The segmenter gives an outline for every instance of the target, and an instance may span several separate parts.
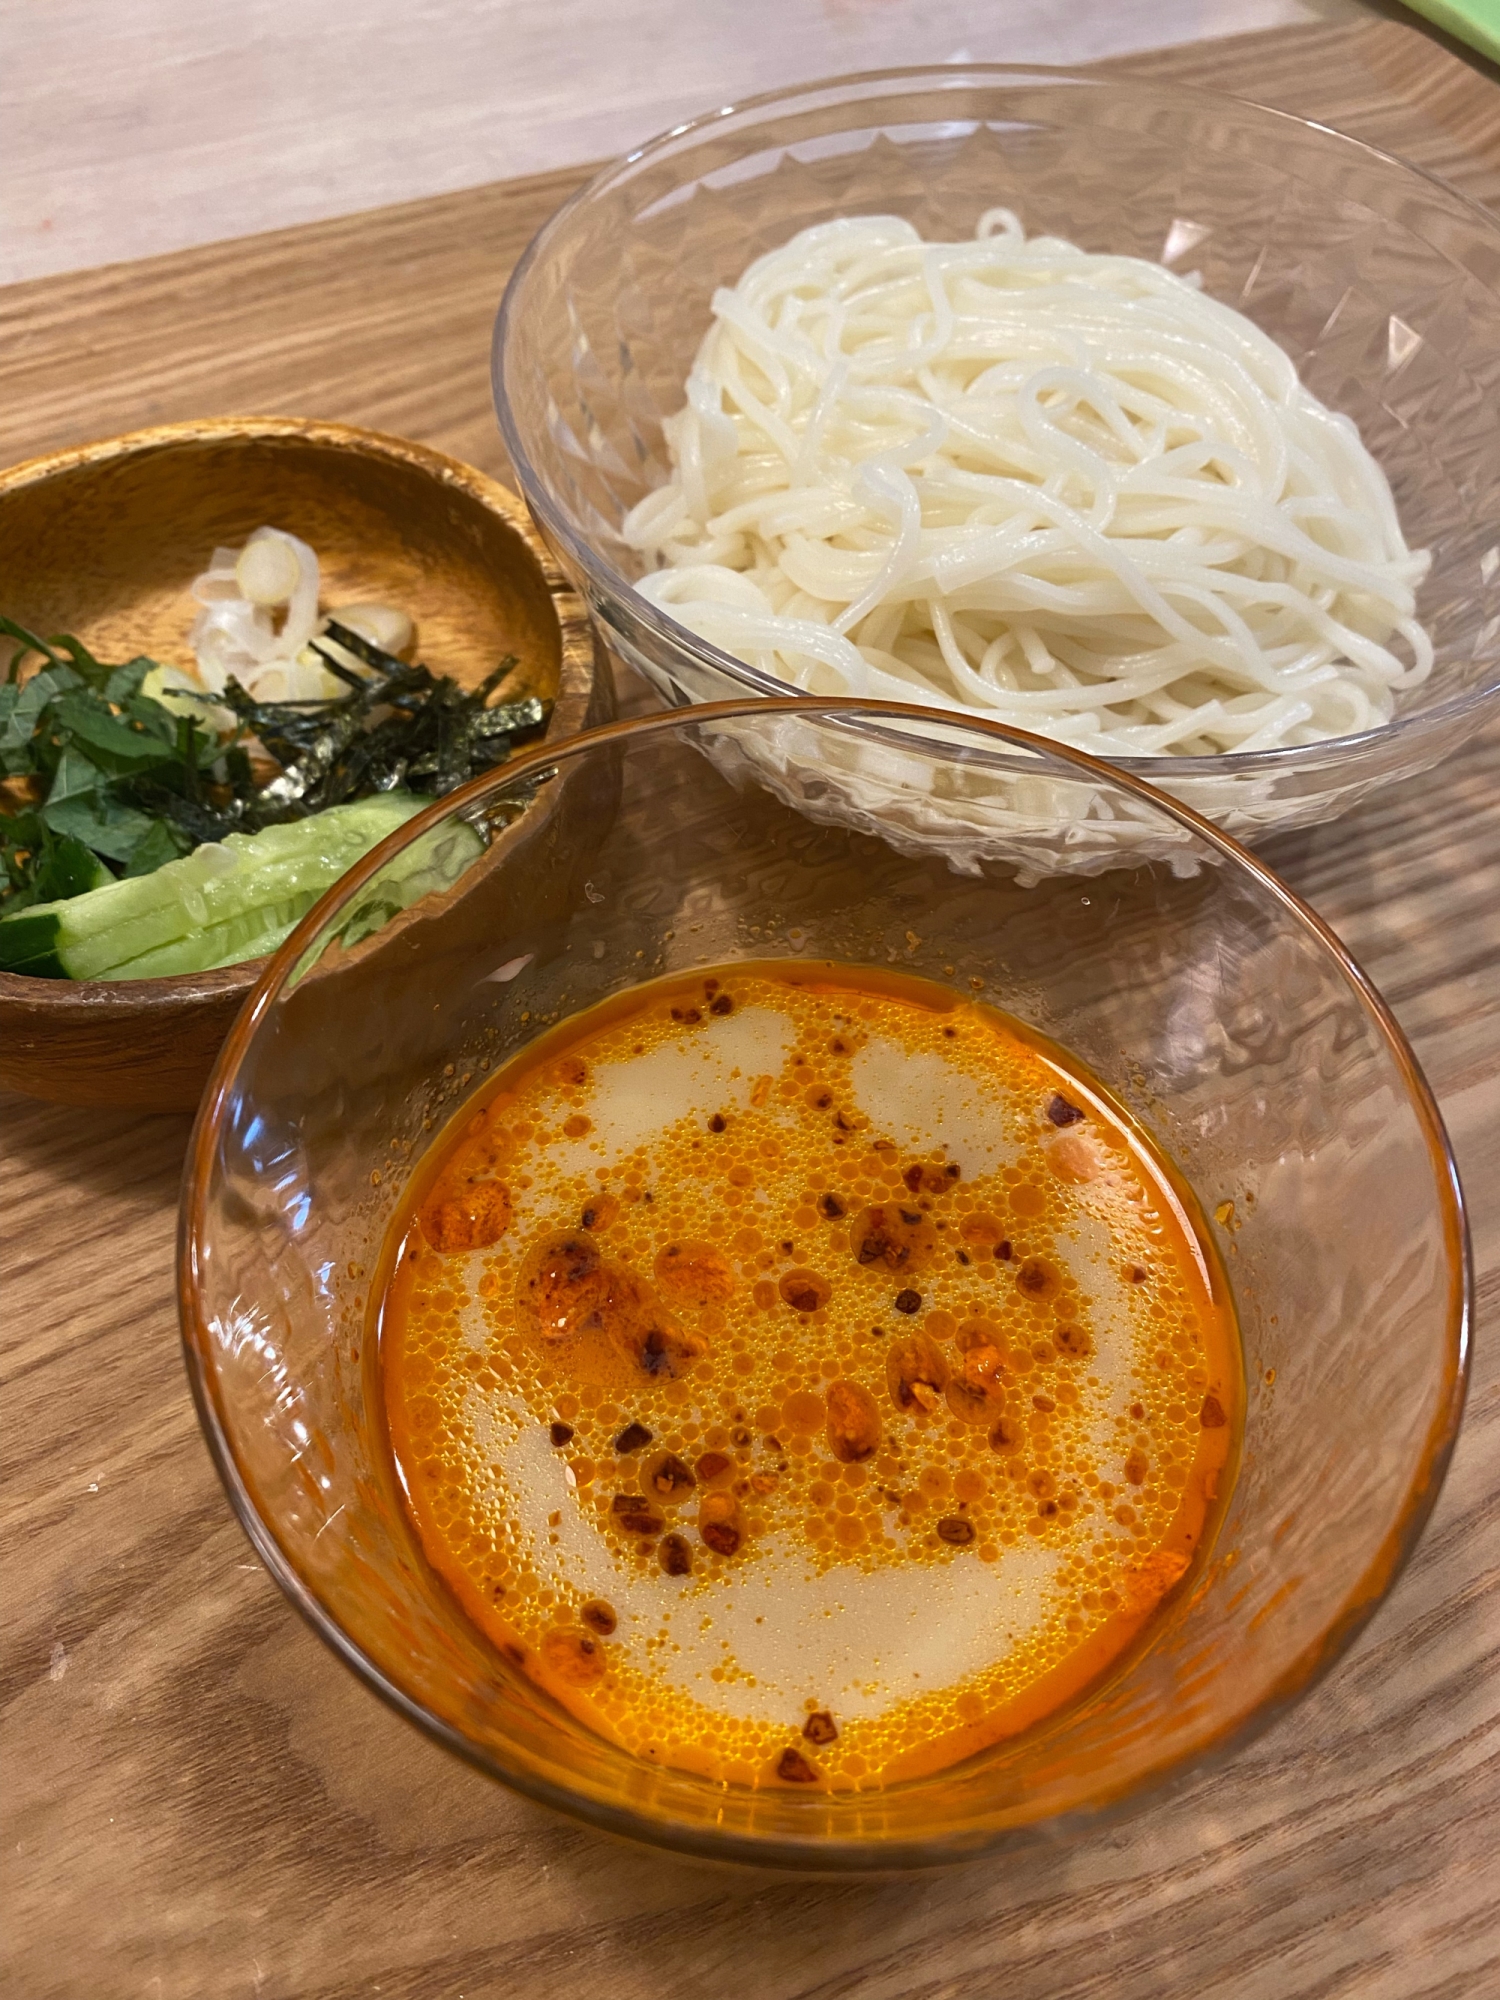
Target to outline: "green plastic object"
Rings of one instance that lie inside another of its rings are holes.
[[[1495,62],[1500,63],[1500,0],[1405,0],[1412,9],[1455,38],[1464,42]]]

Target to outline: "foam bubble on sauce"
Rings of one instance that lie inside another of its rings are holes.
[[[818,1575],[808,1570],[805,1545],[784,1533],[763,1537],[735,1572],[712,1578],[685,1600],[679,1583],[620,1559],[572,1508],[564,1465],[517,1398],[486,1398],[471,1389],[466,1410],[471,1435],[528,1521],[560,1519],[544,1542],[533,1534],[533,1558],[545,1583],[607,1601],[620,1619],[615,1642],[624,1650],[665,1629],[673,1642],[656,1667],[662,1680],[716,1710],[739,1718],[775,1723],[810,1700],[833,1701],[848,1720],[879,1717],[913,1694],[946,1687],[1006,1658],[1036,1625],[1057,1582],[1060,1555],[1040,1548],[1016,1550],[1005,1565],[952,1566],[916,1585],[911,1570],[837,1568]],[[726,1658],[735,1662],[736,1679],[714,1681]]]
[[[574,1171],[633,1154],[706,1105],[727,1110],[745,1108],[758,1077],[781,1070],[793,1029],[786,1016],[766,1007],[748,1007],[712,1024],[712,1032],[691,1038],[661,1041],[638,1056],[621,1052],[596,1063],[590,1080],[588,1110],[591,1132],[573,1139],[558,1130],[549,1149],[555,1171]],[[543,1124],[563,1123],[562,1099],[550,1092],[537,1107]]]
[[[1059,1562],[1051,1551],[1025,1550],[1002,1572],[991,1566],[948,1567],[914,1588],[909,1571],[841,1569],[808,1575],[802,1550],[786,1536],[771,1538],[759,1561],[742,1577],[718,1579],[704,1595],[703,1610],[712,1627],[689,1635],[681,1656],[663,1663],[664,1676],[705,1703],[769,1724],[796,1714],[808,1699],[833,1706],[849,1722],[882,1718],[913,1695],[949,1687],[1002,1661],[1021,1645],[1038,1620]],[[754,1685],[733,1681],[716,1686],[709,1677],[719,1653],[728,1653]]]
[[[393,1432],[424,1546],[482,1623],[520,1643],[531,1671],[597,1726],[633,1748],[716,1775],[758,1782],[810,1708],[837,1715],[836,1737],[818,1743],[818,1782],[866,1784],[956,1730],[1005,1732],[1004,1716],[1038,1678],[1068,1670],[1081,1686],[1135,1630],[1118,1621],[1180,1574],[1200,1526],[1225,1439],[1200,1428],[1196,1409],[1211,1381],[1230,1400],[1228,1325],[1198,1280],[1204,1266],[1177,1196],[1110,1108],[983,1008],[906,1006],[899,992],[808,988],[754,967],[733,967],[692,993],[652,988],[498,1078],[493,1133],[506,1178],[507,1226],[467,1255],[421,1255],[393,1329],[386,1384]],[[708,1257],[712,1296],[671,1295],[672,1354],[641,1369],[605,1332],[539,1340],[518,1303],[530,1249],[567,1240],[647,1298],[681,1243]],[[888,1355],[915,1337],[957,1375],[977,1342],[1003,1358],[1003,1423],[893,1401]],[[836,1379],[859,1384],[877,1414],[878,1444],[851,1463],[831,1458],[823,1392]],[[860,1215],[884,1206],[926,1237],[917,1261],[863,1256]],[[697,1510],[708,1488],[735,1495],[744,1539],[728,1557],[702,1539]],[[701,1471],[684,1492],[653,1493],[647,1475],[663,1450]],[[815,1311],[792,1307],[780,1277],[803,1269],[822,1287]],[[592,1603],[608,1609],[595,1641],[576,1623]],[[666,1573],[671,1542],[688,1551],[688,1573]],[[701,1473],[706,1448],[730,1473]]]
[[[1013,1131],[1017,1111],[1013,1099],[986,1077],[958,1067],[938,1049],[912,1050],[885,1036],[873,1034],[851,1063],[852,1083],[857,1105],[902,1148],[921,1152],[941,1147],[968,1179],[990,1174],[1020,1158],[1021,1146]]]

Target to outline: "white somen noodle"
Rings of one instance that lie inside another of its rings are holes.
[[[806,691],[912,701],[985,715],[1109,756],[1210,755],[1300,745],[1377,727],[1391,718],[1395,694],[1428,676],[1433,650],[1414,608],[1429,557],[1406,547],[1387,481],[1351,422],[1309,394],[1283,350],[1242,315],[1160,265],[1024,234],[1013,214],[993,210],[972,242],[929,243],[895,217],[850,218],[805,230],[719,292],[678,413],[664,425],[675,472],[628,515],[625,540],[657,567],[635,587],[672,617],[733,656]]]

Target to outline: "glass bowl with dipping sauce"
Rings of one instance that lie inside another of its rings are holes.
[[[1493,707],[1500,681],[1500,228],[1493,217],[1418,169],[1324,128],[1238,101],[1137,80],[1108,81],[1067,73],[955,65],[826,81],[723,109],[672,131],[602,172],[543,228],[512,276],[496,325],[492,379],[499,420],[524,497],[610,646],[676,703],[789,692],[789,683],[701,638],[631,586],[654,564],[621,534],[626,515],[673,472],[663,423],[677,414],[717,288],[734,286],[751,262],[806,229],[844,217],[896,215],[930,241],[972,239],[983,215],[1008,208],[1026,231],[1199,274],[1207,294],[1246,315],[1290,356],[1304,385],[1327,407],[1352,419],[1390,483],[1408,546],[1432,552],[1415,606],[1436,651],[1426,682],[1397,693],[1390,722],[1296,747],[1109,760],[1167,789],[1240,837],[1327,820],[1389,782],[1433,766]],[[1062,844],[1049,864],[1082,873],[1109,860]],[[862,694],[860,686],[811,681],[807,692]],[[1140,851],[1139,829],[1115,843]]]
[[[1024,1840],[1043,1823],[1087,1824],[1246,1741],[1333,1667],[1395,1580],[1436,1499],[1466,1380],[1471,1279],[1460,1189],[1434,1100],[1392,1016],[1326,928],[1248,853],[1137,779],[1022,734],[895,707],[771,699],[666,712],[528,755],[412,822],[326,897],[276,958],[228,1040],[195,1129],[183,1209],[179,1290],[189,1375],[221,1478],[255,1548],[313,1628],[387,1702],[486,1773],[605,1829],[723,1859],[852,1870],[938,1864]],[[887,811],[980,777],[1041,825],[1103,787],[1172,836],[1174,862],[1021,886],[1015,864],[952,865],[932,847],[762,782],[743,748],[771,724],[793,734],[798,770],[837,769],[852,741],[884,752]],[[382,875],[458,816],[488,841],[466,876],[374,928]]]

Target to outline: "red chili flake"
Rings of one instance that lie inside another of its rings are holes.
[[[696,1470],[699,1478],[707,1484],[731,1469],[733,1462],[729,1456],[719,1451],[706,1451],[696,1460]]]
[[[1023,1290],[1035,1296],[1043,1296],[1056,1287],[1056,1274],[1045,1260],[1033,1257],[1025,1260],[1018,1270],[1017,1281]]]
[[[794,1270],[783,1275],[778,1284],[778,1290],[782,1299],[797,1312],[807,1314],[818,1311],[827,1305],[832,1291],[830,1284],[818,1273],[805,1270]]]
[[[664,1525],[663,1518],[652,1510],[650,1503],[641,1496],[616,1495],[613,1502],[613,1510],[621,1527],[628,1533],[652,1537],[660,1533]]]
[[[739,1547],[742,1539],[739,1529],[730,1521],[713,1520],[703,1524],[700,1530],[704,1542],[717,1553],[727,1556],[735,1554]]]
[[[673,1006],[670,1011],[672,1020],[686,1024],[698,1024],[702,1018],[701,1010],[694,1008],[681,1009]]]
[[[717,1016],[724,1016],[733,1011],[734,1001],[728,994],[720,993],[710,1002],[710,1011]]]
[[[970,1522],[957,1516],[942,1518],[937,1524],[937,1533],[944,1542],[956,1546],[965,1546],[975,1539],[975,1530]]]
[[[1046,1108],[1046,1116],[1056,1127],[1064,1127],[1083,1120],[1085,1116],[1084,1111],[1070,1102],[1059,1093],[1054,1093]]]
[[[550,1424],[550,1436],[552,1444],[556,1447],[561,1447],[567,1444],[575,1435],[573,1427],[564,1422],[555,1421]]]
[[[653,1432],[638,1421],[632,1421],[613,1439],[613,1448],[619,1454],[629,1454],[639,1450],[652,1441]]]
[[[896,1310],[906,1315],[915,1314],[921,1307],[922,1302],[920,1293],[908,1288],[898,1293],[893,1303]]]
[[[1131,1283],[1138,1284],[1145,1282],[1148,1276],[1147,1269],[1138,1265],[1132,1265],[1127,1273],[1128,1279]]]
[[[830,1219],[837,1219],[843,1217],[847,1212],[846,1205],[835,1195],[831,1193],[823,1194],[819,1205],[823,1214]]]
[[[1009,1261],[1013,1254],[1011,1239],[1003,1239],[995,1246],[994,1255],[1000,1261]]]
[[[659,1328],[653,1328],[646,1336],[639,1355],[640,1366],[649,1375],[672,1374],[671,1356],[665,1336]],[[626,1436],[639,1429],[643,1434],[638,1443],[649,1442],[653,1433],[641,1426],[632,1424],[622,1436]],[[617,1439],[616,1448],[621,1449]],[[637,1446],[625,1447],[632,1450]]]
[[[618,1619],[613,1607],[603,1600],[594,1600],[582,1605],[579,1616],[591,1630],[602,1636],[609,1636],[616,1630]]]
[[[915,1193],[920,1191],[923,1181],[923,1175],[924,1171],[921,1165],[915,1164],[906,1169],[902,1176],[903,1182],[911,1192]]]
[[[1199,1418],[1200,1426],[1205,1429],[1214,1429],[1224,1427],[1227,1423],[1227,1415],[1220,1401],[1213,1394],[1207,1394],[1202,1402]]]
[[[659,1494],[667,1496],[691,1490],[696,1484],[693,1474],[680,1457],[668,1452],[652,1470],[650,1483]]]
[[[808,1715],[803,1725],[802,1732],[805,1739],[817,1745],[825,1745],[836,1740],[839,1732],[829,1711],[818,1711]]]
[[[663,1538],[659,1550],[659,1559],[662,1570],[669,1576],[683,1576],[692,1572],[692,1556],[691,1547],[683,1536],[677,1533],[670,1533]]]
[[[722,1133],[726,1128],[727,1122],[723,1115],[715,1112],[708,1122],[708,1129],[714,1133]]]
[[[797,1748],[788,1747],[781,1755],[776,1766],[776,1775],[787,1783],[808,1784],[817,1783],[817,1772]]]

